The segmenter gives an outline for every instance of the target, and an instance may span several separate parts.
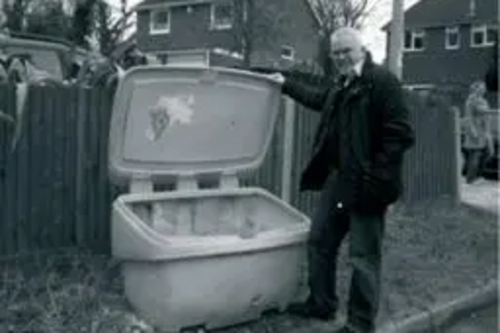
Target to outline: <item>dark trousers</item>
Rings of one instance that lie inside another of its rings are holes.
[[[480,148],[475,149],[464,149],[464,154],[465,160],[463,174],[465,175],[467,183],[471,183],[481,176],[482,171],[485,163],[487,159],[487,153],[486,149]]]
[[[384,212],[379,214],[364,214],[353,211],[349,212],[338,208],[333,200],[333,193],[335,185],[335,179],[329,179],[322,194],[318,208],[312,222],[308,248],[309,284],[311,300],[321,307],[333,311],[338,308],[338,301],[336,293],[336,261],[339,248],[347,233],[350,232],[350,246],[349,250],[351,265],[353,270],[350,287],[348,309],[348,319],[349,323],[364,332],[373,332],[378,308],[380,290],[381,258],[385,221]]]

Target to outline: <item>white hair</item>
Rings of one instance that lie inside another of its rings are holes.
[[[365,44],[363,40],[362,36],[359,30],[356,29],[351,27],[341,27],[333,32],[330,37],[330,41],[333,43],[339,39],[342,38],[347,38],[352,41],[359,45],[360,47],[365,48]]]

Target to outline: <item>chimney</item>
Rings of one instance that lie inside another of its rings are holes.
[[[470,0],[469,7],[469,16],[471,17],[475,17],[476,15],[476,0]]]

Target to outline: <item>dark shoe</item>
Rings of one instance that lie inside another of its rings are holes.
[[[310,301],[305,301],[307,302],[293,304],[288,308],[288,312],[293,315],[305,318],[324,320],[324,321],[333,320],[335,317],[335,312],[327,309],[322,308]]]

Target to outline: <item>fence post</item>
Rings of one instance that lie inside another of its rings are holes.
[[[75,220],[76,224],[75,229],[75,238],[78,246],[82,245],[84,241],[85,209],[86,202],[85,201],[85,192],[88,185],[85,184],[86,176],[86,140],[87,112],[87,97],[88,95],[85,87],[78,87],[77,90],[78,97],[77,110],[77,126],[76,169],[76,204],[75,206],[76,210],[75,214],[76,216]]]
[[[456,108],[452,108],[453,117],[453,121],[454,147],[456,163],[456,167],[454,171],[455,173],[455,198],[457,203],[461,202],[462,197],[461,174],[462,167],[461,144],[461,128],[460,111]]]
[[[11,152],[14,151],[20,138],[21,134],[23,121],[23,117],[27,102],[28,90],[28,85],[25,83],[20,83],[16,85],[16,117],[15,130],[11,145]]]
[[[283,150],[281,192],[281,199],[289,204],[291,200],[292,182],[292,174],[294,151],[293,153],[294,143],[295,114],[296,112],[295,104],[292,99],[287,97],[283,99],[285,103],[284,127]]]

